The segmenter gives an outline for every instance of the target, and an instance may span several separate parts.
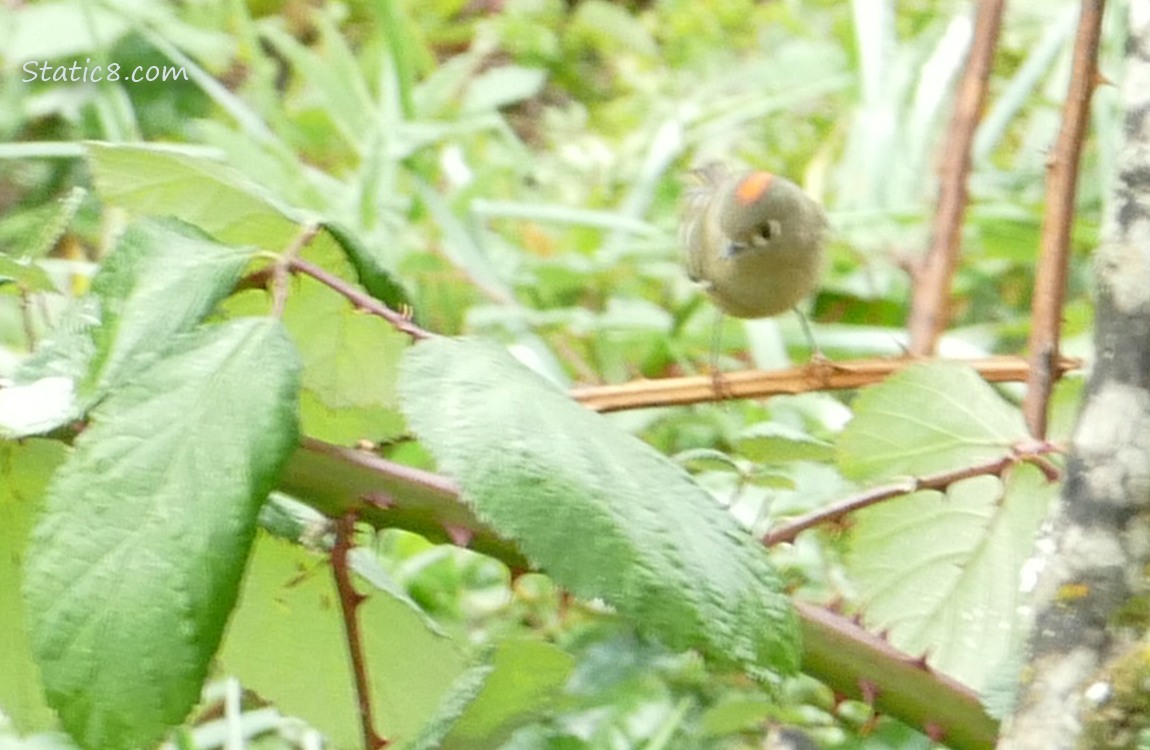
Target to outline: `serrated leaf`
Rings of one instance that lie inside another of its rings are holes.
[[[265,535],[259,537],[244,584],[243,595],[219,656],[223,668],[287,714],[297,715],[324,732],[335,747],[357,747],[361,742],[352,671],[331,570],[325,559],[302,548]],[[364,649],[374,716],[380,733],[397,742],[410,737],[430,719],[442,697],[465,668],[459,647],[427,625],[426,615],[413,610],[410,600],[371,589],[357,578],[357,589],[369,595],[357,610]]]
[[[14,270],[4,262],[5,254],[22,266],[26,261],[37,261],[43,259],[57,246],[76,216],[87,195],[87,190],[77,185],[64,197],[58,200],[21,209],[9,210],[0,220],[0,269],[0,279]],[[33,266],[32,277],[24,281],[29,288],[52,292],[56,288],[44,270],[38,266]]]
[[[830,461],[834,456],[834,445],[828,442],[814,437],[802,431],[778,422],[761,422],[753,425],[743,432],[738,441],[738,449],[747,457],[755,461],[779,463],[802,460],[813,461]]]
[[[77,416],[78,409],[76,404],[73,379],[51,375],[31,383],[0,388],[0,437],[21,437],[45,433],[63,424]]]
[[[335,222],[326,221],[322,223],[324,229],[342,249],[345,256],[354,267],[360,282],[369,293],[392,308],[398,310],[411,302],[402,284],[388,271],[384,268],[377,254],[373,253],[351,230]]]
[[[283,314],[283,321],[297,347],[303,365],[300,410],[302,431],[311,437],[339,444],[353,444],[360,439],[381,440],[400,434],[405,428],[397,407],[396,382],[400,358],[410,340],[380,318],[357,309],[345,298],[310,277],[301,276],[293,281]],[[267,294],[250,291],[225,300],[222,307],[228,315],[258,314],[268,309]],[[308,260],[341,277],[352,274],[350,263],[334,248],[308,248]]]
[[[136,222],[125,232],[92,281],[91,291],[101,302],[101,326],[90,329],[96,345],[95,371],[91,375],[98,392],[113,387],[159,356],[172,336],[192,329],[232,289],[254,253],[253,248],[221,245],[193,227],[171,219],[160,220],[150,219]]]
[[[161,355],[173,335],[191,330],[233,287],[254,252],[251,248],[236,248],[218,244],[193,227],[171,219],[137,221],[126,230],[92,281],[90,294],[75,301],[53,333],[18,369],[14,380],[27,391],[2,398],[12,403],[0,403],[0,433],[22,435],[46,432],[81,416],[91,402],[127,379]]]
[[[310,278],[299,279],[284,312],[284,319],[299,348],[304,367],[303,384],[323,404],[333,409],[364,407],[395,407],[397,399],[395,390],[399,361],[410,340],[380,318],[356,309],[345,299]]]
[[[12,283],[24,291],[55,291],[55,286],[46,272],[37,264],[30,261],[22,262],[0,253],[0,286],[8,283]]]
[[[978,691],[986,687],[1017,646],[1018,622],[1017,609],[1021,602],[1020,570],[1031,553],[1035,536],[1060,486],[1046,481],[1039,469],[1023,463],[1009,471],[1005,484],[995,476],[981,476],[955,483],[946,494],[930,491],[905,496],[856,513],[846,565],[862,596],[865,620],[871,628],[887,631],[893,645],[911,654],[927,654],[931,664]]]
[[[502,746],[515,729],[536,718],[559,692],[575,666],[575,659],[557,647],[537,640],[511,639],[499,645],[489,663],[473,667],[461,675],[443,701],[436,714],[408,750],[478,750]]]
[[[444,750],[478,750],[501,746],[516,728],[537,717],[559,693],[575,665],[575,659],[554,645],[537,640],[517,639],[501,643],[491,662],[491,670],[484,679],[482,688],[469,704],[438,747]]]
[[[304,229],[302,213],[280,203],[251,182],[246,176],[219,161],[176,153],[153,146],[93,143],[86,146],[93,175],[101,195],[105,200],[142,214],[173,216],[201,228],[220,241],[236,245],[248,245],[277,252],[292,246]],[[406,294],[399,283],[368,253],[351,231],[332,222],[318,222],[321,229],[311,240],[305,251],[306,258],[345,258],[369,291],[390,305],[397,307],[407,301]],[[351,273],[337,273],[343,278],[350,278]],[[335,271],[321,260],[325,270]]]
[[[277,205],[236,170],[215,160],[176,153],[155,146],[115,144],[92,142],[86,145],[89,161],[98,192],[104,200],[142,214],[177,217],[204,230],[223,242],[274,249],[285,248],[300,231],[298,223],[286,208]]]
[[[705,471],[714,471],[732,473],[740,473],[740,466],[731,455],[718,450],[707,448],[696,448],[682,451],[674,455],[674,459],[678,464],[696,472]]]
[[[487,523],[519,545],[527,557],[579,597],[602,597],[645,630],[677,648],[698,647],[721,662],[737,664],[761,676],[797,669],[798,636],[796,619],[763,550],[677,466],[654,449],[580,407],[496,346],[472,340],[443,338],[422,342],[408,351],[402,367],[400,386],[403,410],[415,432],[435,456],[441,469],[461,483],[463,494]]]
[[[54,471],[65,458],[65,445],[55,441],[29,439],[16,442],[0,442],[0,551],[0,611],[3,615],[0,641],[0,708],[24,734],[55,727],[54,716],[44,699],[39,670],[33,658],[26,625],[26,611],[20,593],[24,556],[35,515],[41,505],[45,488]]]
[[[1013,444],[1027,437],[1027,430],[1019,410],[1007,403],[971,368],[950,364],[938,363],[911,366],[878,385],[865,389],[854,402],[855,415],[838,440],[840,470],[849,477],[857,479],[876,479],[910,475],[917,476],[960,468],[1006,456]]]
[[[100,323],[100,301],[92,294],[74,301],[65,312],[49,339],[44,340],[30,356],[22,362],[15,372],[13,380],[19,385],[30,385],[47,378],[61,377],[77,383],[89,374],[91,363],[96,355],[96,347],[91,330]]]
[[[479,694],[494,668],[490,665],[482,664],[471,667],[461,674],[443,700],[437,710],[420,733],[410,744],[407,750],[440,750],[446,737],[456,723]]]
[[[24,588],[34,652],[41,668],[48,699],[70,733],[85,746],[110,750],[151,744],[185,716],[196,701],[235,599],[259,508],[297,442],[294,408],[297,385],[295,352],[277,320],[249,319],[187,333],[173,340],[167,353],[101,404],[75,442],[75,452],[55,476],[29,550]]]

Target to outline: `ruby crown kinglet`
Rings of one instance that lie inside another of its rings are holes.
[[[710,164],[693,172],[699,184],[689,189],[684,203],[681,239],[687,251],[687,271],[691,279],[701,283],[711,299],[723,312],[739,318],[758,318],[776,315],[791,309],[814,289],[820,276],[829,226],[822,208],[791,181],[762,170],[730,175],[721,164]]]

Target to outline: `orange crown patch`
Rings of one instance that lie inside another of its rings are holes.
[[[736,199],[740,205],[749,205],[754,203],[766,193],[773,179],[773,175],[769,172],[757,171],[742,179],[736,188],[735,195]]]

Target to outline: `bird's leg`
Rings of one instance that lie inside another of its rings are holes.
[[[806,317],[800,309],[796,306],[793,311],[798,315],[805,336],[810,348],[811,354],[806,367],[808,371],[813,371],[821,383],[825,383],[831,372],[840,368],[823,354],[813,335]]]
[[[805,337],[809,346],[811,354],[811,362],[816,360],[825,361],[826,359],[818,345],[814,337],[810,328],[809,323],[805,315],[798,306],[792,308],[798,317]]]
[[[710,367],[712,379],[712,387],[717,397],[721,400],[734,398],[728,382],[723,377],[719,363],[719,357],[724,316],[722,309],[715,307],[716,315],[714,320],[711,351],[710,356]]]

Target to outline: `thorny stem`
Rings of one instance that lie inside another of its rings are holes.
[[[360,717],[365,749],[371,750],[385,747],[390,743],[375,732],[366,666],[358,623],[357,609],[365,597],[356,591],[352,583],[348,555],[353,543],[357,513],[349,511],[336,520],[336,539],[331,554],[332,569],[340,603],[354,675]]]
[[[280,259],[275,264],[272,270],[273,315],[278,318],[282,318],[288,295],[289,266],[292,261],[298,258],[301,251],[314,239],[320,228],[318,224],[310,223],[302,228]]]
[[[431,338],[432,334],[414,323],[408,316],[394,310],[342,279],[313,264],[298,258],[290,258],[288,265],[291,270],[311,277],[345,297],[358,308],[384,319],[397,330],[406,334],[415,340]]]
[[[814,364],[790,369],[767,371],[743,371],[722,374],[723,391],[717,395],[712,376],[696,376],[676,378],[642,379],[619,385],[588,386],[572,389],[571,396],[585,407],[602,413],[630,409],[703,403],[726,399],[765,398],[774,395],[845,389],[856,389],[878,382],[911,365],[932,360],[924,358],[886,359],[888,358]],[[973,368],[988,382],[1016,382],[1026,380],[1028,363],[1020,357],[1001,356],[955,361]],[[1080,368],[1081,363],[1073,358],[1059,357],[1054,364],[1057,375]]]
[[[1034,464],[1049,481],[1057,481],[1060,476],[1059,470],[1046,460],[1045,455],[1059,451],[1054,446],[1044,443],[1035,443],[1016,447],[1012,453],[994,460],[945,472],[919,477],[911,477],[889,484],[868,489],[838,501],[829,506],[795,519],[766,534],[761,540],[765,546],[772,546],[780,543],[793,541],[801,532],[819,525],[839,522],[848,514],[885,500],[925,490],[943,490],[956,482],[976,476],[989,475],[1001,476],[1007,469],[1018,463],[1025,462]]]
[[[971,147],[975,130],[981,116],[1003,13],[1004,0],[984,0],[977,3],[973,41],[956,97],[954,112],[944,143],[946,148],[940,168],[939,198],[934,220],[930,247],[920,263],[914,267],[914,286],[909,326],[911,353],[917,355],[934,353],[938,339],[947,326],[949,317],[949,291],[960,251],[962,225],[968,199],[967,180],[971,166]]]
[[[1030,367],[1023,411],[1028,426],[1034,438],[1043,439],[1047,425],[1047,408],[1056,375],[1052,362],[1058,358],[1062,312],[1066,290],[1071,230],[1074,219],[1074,204],[1080,157],[1089,116],[1091,96],[1098,82],[1097,61],[1104,4],[1101,0],[1086,0],[1082,5],[1074,51],[1071,78],[1063,107],[1061,128],[1057,140],[1048,160],[1046,185],[1047,205],[1041,236],[1041,254],[1036,275],[1032,308],[1032,327],[1029,341]]]

